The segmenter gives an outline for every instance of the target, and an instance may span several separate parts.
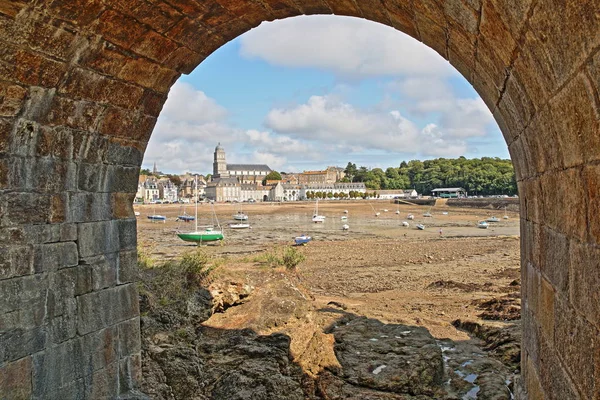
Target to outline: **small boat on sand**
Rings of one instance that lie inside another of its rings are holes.
[[[484,221],[479,221],[477,225],[478,228],[483,229],[488,229],[489,225],[488,222]]]
[[[412,214],[408,214],[407,217],[408,220],[414,220],[414,215]]]
[[[343,226],[342,224],[342,230],[346,231],[349,230],[349,226],[348,224],[344,224]]]
[[[422,224],[417,224],[416,227],[418,230],[424,230],[425,228],[426,227]]]
[[[295,237],[294,240],[296,245],[304,245],[311,241],[312,239],[311,237],[305,234],[302,234],[302,235]]]
[[[249,223],[241,222],[237,223],[231,223],[229,224],[229,228],[234,229],[247,229],[251,227]]]
[[[147,218],[154,222],[157,221],[162,221],[164,224],[166,221],[166,216],[160,215],[148,215]]]
[[[500,221],[499,218],[498,218],[494,216],[491,217],[486,219],[486,222],[498,222]]]

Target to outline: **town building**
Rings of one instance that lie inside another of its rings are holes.
[[[335,183],[342,179],[345,175],[342,168],[332,166],[328,166],[325,170],[315,171],[305,171],[299,174],[298,175],[298,183],[302,185],[317,184],[330,184]]]
[[[334,198],[336,193],[343,193],[349,197],[350,192],[353,192],[362,194],[366,192],[366,187],[363,182],[355,183],[350,183],[338,182],[340,183],[318,184],[314,184],[300,185],[301,189],[300,188],[299,199],[303,200],[308,198],[307,193],[311,192],[315,193],[319,192],[327,194],[331,193]]]

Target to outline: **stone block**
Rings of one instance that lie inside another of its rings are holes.
[[[86,264],[91,268],[92,286],[93,290],[96,291],[115,286],[117,282],[117,269],[118,257],[114,254],[107,255],[103,255],[83,260],[81,261]]]
[[[542,276],[541,281],[538,318],[540,323],[542,333],[545,337],[549,344],[553,344],[554,340],[555,313],[555,291],[551,284]]]
[[[122,251],[119,253],[118,264],[118,271],[117,280],[118,284],[122,284],[126,283],[135,282],[139,280],[139,271],[137,263],[137,250],[132,250],[128,251]]]
[[[106,106],[82,100],[78,101],[56,95],[52,99],[47,114],[42,122],[46,123],[50,126],[62,126],[83,131],[87,131],[97,125],[99,119],[103,116],[104,110]]]
[[[135,18],[110,10],[103,13],[98,20],[96,28],[98,34],[99,34],[105,39],[126,49],[130,48],[131,44],[135,42],[148,32],[149,28],[135,20]]]
[[[600,346],[597,339],[600,337],[600,332],[587,321],[579,316],[577,312],[569,305],[565,298],[558,297],[556,305],[555,347],[567,370],[574,376],[578,377],[577,382],[582,398],[589,399],[594,398],[594,388],[597,381],[596,377],[598,373],[595,369],[594,359],[600,350]]]
[[[10,279],[0,280],[0,314],[11,312],[21,308],[25,309],[29,305],[44,308],[44,304],[46,293],[46,287],[45,276],[37,275],[28,275],[30,276],[16,277]]]
[[[598,327],[600,327],[600,291],[597,289],[600,288],[600,249],[594,246],[574,241],[570,244],[569,290],[569,298],[572,304],[577,311]]]
[[[111,196],[112,214],[113,218],[118,219],[124,219],[136,217],[135,216],[133,208],[133,203],[135,196],[134,191],[129,193],[113,193]]]
[[[106,157],[106,162],[110,164],[116,164],[128,167],[135,167],[139,168],[143,159],[143,152],[139,149],[135,147],[131,146],[127,146],[116,142],[109,142],[108,151]]]
[[[521,181],[524,179],[528,179],[532,177],[532,172],[531,163],[527,160],[531,159],[530,150],[524,139],[523,135],[519,135],[508,147],[511,159],[513,161],[513,165],[515,172],[516,180]],[[510,136],[510,131],[506,134]]]
[[[26,357],[6,365],[0,368],[0,391],[2,397],[8,399],[27,399],[31,397],[32,393],[31,378],[32,364],[31,357]]]
[[[435,23],[430,19],[422,17],[417,14],[416,21],[419,31],[421,41],[426,45],[434,50],[445,59],[448,59],[446,37],[445,23],[441,26]]]
[[[587,221],[589,228],[589,241],[593,243],[600,244],[600,218],[597,217],[600,215],[600,165],[589,165],[584,168],[583,173],[584,185],[586,189],[587,204],[588,208],[587,215]]]
[[[137,293],[134,284],[130,284],[91,293],[77,297],[78,305],[78,333],[82,335],[99,330],[122,321],[130,319],[139,315],[139,307]],[[98,310],[106,310],[99,314]]]
[[[49,343],[58,344],[75,337],[76,333],[77,313],[76,303],[75,299],[71,298],[66,300],[65,303],[64,311],[61,316],[56,316],[50,319],[49,318],[48,330],[48,339]]]
[[[130,320],[121,323],[117,325],[118,333],[118,351],[119,359],[137,354],[141,351],[140,336],[140,321],[139,316]]]
[[[556,231],[581,240],[587,240],[587,226],[586,217],[587,211],[586,194],[583,184],[583,179],[581,171],[576,168],[571,168],[566,170],[554,172],[548,172],[541,177],[541,182],[545,224]]]
[[[523,199],[524,205],[521,209],[522,217],[529,221],[539,224],[544,220],[544,201],[542,198],[542,189],[539,178],[534,178],[517,182],[519,195]]]
[[[8,246],[0,246],[0,280],[15,277],[32,274],[34,273],[33,264],[33,251],[31,246],[20,246],[15,244]]]
[[[78,243],[79,254],[82,258],[113,253],[119,250],[119,226],[116,221],[100,221],[96,222],[82,223],[78,224]]]
[[[77,239],[77,225],[72,223],[63,223],[65,224],[60,224],[60,238],[59,240],[63,242],[70,241],[76,241]]]
[[[77,268],[77,276],[74,295],[77,296],[91,292],[93,289],[92,265],[84,265],[80,264]]]
[[[465,5],[461,0],[448,0],[443,3],[445,14],[450,25],[455,24],[462,28],[466,32],[475,36],[478,32],[479,22],[479,11]]]
[[[580,166],[586,158],[593,159],[597,155],[595,150],[600,144],[598,137],[599,122],[594,109],[594,97],[590,90],[589,82],[583,72],[566,85],[550,102],[552,119],[556,124],[559,145],[564,159],[565,167]]]
[[[138,58],[140,59],[128,59],[123,69],[119,73],[118,78],[122,79],[128,82],[134,83],[145,88],[153,89],[159,92],[167,92],[179,77],[179,72],[165,68],[159,64],[151,62],[146,59]],[[207,55],[211,53],[219,47],[221,43],[216,43],[211,47],[207,47],[211,44],[209,37],[209,41],[202,43],[206,49],[206,53],[198,51]]]
[[[109,165],[107,169],[105,186],[103,191],[114,193],[134,193],[137,189],[140,167],[129,167],[117,165]]]
[[[79,256],[76,242],[59,242],[57,243],[53,243],[38,245],[34,246],[34,264],[35,272],[38,273],[53,271],[64,268],[75,266],[78,264]]]
[[[107,173],[107,168],[104,164],[96,163],[92,164],[88,163],[79,163],[78,167],[77,188],[82,191],[95,192],[103,191]]]
[[[81,222],[104,221],[111,219],[112,215],[111,204],[111,197],[110,193],[93,193],[79,192],[69,194],[69,209],[68,222]]]
[[[493,7],[498,18],[501,19],[513,38],[518,39],[519,38],[529,10],[533,0],[489,0],[483,8],[485,10],[486,7]]]
[[[92,372],[106,368],[108,365],[112,364],[118,360],[118,336],[116,327],[113,326],[108,328],[86,335],[81,338],[81,343],[83,350],[85,348],[88,365],[88,374]]]
[[[10,150],[9,148],[11,154],[25,157],[28,156],[33,156],[35,152],[39,130],[39,126],[36,122],[20,119],[16,123],[16,129],[13,129],[10,136],[11,137]]]
[[[3,332],[2,333],[2,342],[3,346],[0,347],[0,365],[9,362],[21,359],[22,358],[41,351],[45,348],[47,342],[46,340],[47,334],[45,328],[39,326],[32,329],[15,329]]]
[[[132,45],[132,50],[136,53],[150,59],[161,63],[166,60],[169,55],[177,49],[180,45],[155,31],[152,30],[147,32]]]
[[[119,392],[122,394],[126,394],[138,390],[141,385],[142,377],[142,367],[141,356],[139,353],[120,360],[119,363]]]
[[[0,193],[0,226],[6,227],[18,225],[26,225],[43,224],[47,222],[51,219],[52,196],[39,193],[23,192],[24,193],[14,192],[9,193]]]
[[[554,231],[546,227],[541,227],[540,241],[538,245],[541,250],[540,254],[541,258],[539,265],[541,271],[548,279],[551,284],[562,294],[568,294],[569,278],[569,266],[570,262],[569,243],[569,238],[563,234]]]
[[[67,69],[67,63],[59,62],[48,57],[45,57],[39,54],[26,51],[18,51],[16,57],[16,66],[15,77],[22,83],[28,85],[45,87],[50,88],[55,88]]]
[[[27,96],[27,90],[20,86],[3,82],[0,82],[0,117],[12,117],[19,114]]]
[[[118,225],[119,240],[120,250],[128,250],[137,249],[137,219],[123,219],[114,222]]]
[[[44,351],[33,356],[33,371],[32,378],[34,398],[52,398],[59,389],[70,386],[74,382],[86,375],[87,367],[86,355],[81,345],[81,339],[75,338],[46,349]]]
[[[128,109],[134,109],[137,105],[141,98],[144,90],[138,86],[128,84],[128,83],[108,78],[105,76],[92,71],[79,68],[75,68],[70,71],[67,79],[63,82],[59,88],[59,93],[74,99],[81,99],[101,103],[109,103],[116,106]]]
[[[116,362],[106,366],[106,368],[99,370],[93,373],[89,382],[90,399],[96,399],[100,400],[110,398],[117,398],[119,383],[119,363]]]
[[[552,400],[577,399],[581,398],[578,394],[572,381],[568,375],[563,364],[557,354],[555,348],[551,346],[542,338],[540,338],[539,345],[539,362],[535,365],[539,365],[539,374],[540,382],[544,392],[545,399]]]
[[[541,290],[541,277],[540,272],[531,264],[526,265],[527,273],[527,286],[526,290],[527,294],[527,303],[528,307],[533,313],[535,318],[539,318],[539,315],[541,306],[540,302]]]
[[[528,395],[527,400],[544,400],[543,390],[542,390],[537,371],[534,364],[532,363],[530,358],[528,358],[526,364],[524,373],[526,374],[526,382]]]
[[[539,36],[541,50],[546,53],[558,85],[563,85],[580,67],[584,62],[600,44],[600,36],[595,34],[581,35],[581,32],[600,32],[600,20],[596,17],[597,5],[593,1],[563,2],[557,3],[551,0],[542,0],[537,2],[533,14],[529,20],[530,30]]]

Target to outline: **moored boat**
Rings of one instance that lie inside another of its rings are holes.
[[[149,215],[146,217],[152,221],[162,221],[163,223],[166,222],[166,216],[160,215]]]
[[[491,217],[486,219],[486,222],[498,222],[500,221],[499,218],[498,218],[494,216]]]
[[[195,231],[194,232],[178,233],[177,236],[181,239],[187,242],[194,242],[198,243],[222,240],[224,237],[220,230],[215,230],[211,228],[206,228],[205,230]]]
[[[484,221],[479,221],[477,225],[478,228],[483,229],[487,229],[489,226],[488,222]]]
[[[422,224],[417,224],[416,227],[418,230],[424,230],[425,228],[426,227]]]
[[[302,234],[302,235],[295,237],[294,240],[296,245],[303,245],[311,241],[312,239],[311,237],[305,234]]]
[[[229,228],[234,229],[246,229],[250,228],[250,224],[248,223],[241,222],[239,223],[233,223],[229,224]]]

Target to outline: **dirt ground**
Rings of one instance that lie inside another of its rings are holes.
[[[236,204],[216,204],[213,208],[225,234],[225,241],[202,246],[209,254],[226,258],[224,265],[225,275],[243,275],[246,280],[260,286],[262,277],[261,267],[251,261],[252,256],[279,246],[291,245],[295,236],[305,232],[314,239],[309,244],[298,248],[307,258],[297,269],[299,282],[312,293],[317,305],[340,304],[348,312],[376,319],[386,323],[400,323],[424,326],[436,337],[457,340],[468,340],[468,335],[451,324],[456,320],[481,321],[481,303],[502,297],[513,290],[519,279],[519,222],[517,213],[503,210],[471,209],[441,206],[433,207],[393,204],[389,201],[323,201],[319,202],[319,213],[327,217],[324,224],[313,224],[311,220],[315,202]],[[180,241],[176,235],[177,230],[193,230],[194,223],[175,222],[177,215],[194,213],[193,205],[144,205],[135,207],[138,215],[138,239],[142,252],[156,259],[168,259],[194,249],[195,245]],[[253,229],[235,230],[226,227],[241,206],[248,216]],[[203,204],[198,207],[199,225],[212,224],[213,205]],[[477,229],[476,222],[491,216],[500,217],[500,222],[491,224],[489,229]],[[167,222],[150,222],[146,216],[151,214],[159,214],[167,216]],[[417,223],[425,223],[425,231],[414,228]],[[351,227],[347,232],[341,229],[345,222]],[[411,222],[405,218],[409,213],[416,217]],[[402,226],[403,220],[411,223],[408,228]],[[341,221],[342,215],[348,215],[348,221]],[[501,327],[503,321],[491,322]],[[423,217],[429,211],[433,217]]]

